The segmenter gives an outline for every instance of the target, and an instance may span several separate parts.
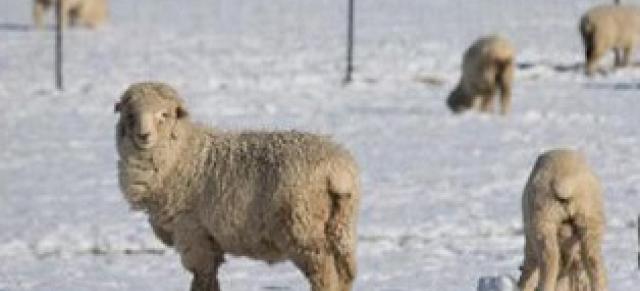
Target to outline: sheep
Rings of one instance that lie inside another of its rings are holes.
[[[132,208],[147,212],[152,229],[160,240],[167,245],[175,247],[185,268],[193,274],[191,291],[219,290],[217,273],[225,254],[247,257],[272,263],[289,260],[306,275],[313,291],[349,291],[356,274],[356,226],[360,195],[359,169],[351,154],[343,147],[331,141],[329,137],[293,131],[223,131],[193,123],[176,90],[166,84],[157,82],[133,83],[124,93],[114,109],[120,114],[115,130],[119,158],[118,167],[120,188]]]
[[[591,75],[597,70],[597,62],[609,50],[613,49],[615,57],[614,64],[617,67],[629,66],[630,60],[633,49],[639,39],[640,29],[640,8],[636,6],[617,4],[609,4],[594,7],[588,10],[581,18],[579,24],[579,29],[583,42],[586,62],[585,71],[586,75]]]
[[[606,291],[606,274],[601,253],[602,238],[605,226],[601,188],[599,181],[588,165],[584,156],[575,150],[563,149],[555,149],[542,154],[538,158],[523,192],[522,203],[523,221],[525,236],[524,261],[518,285],[520,290],[527,291],[540,290],[544,291],[565,290],[575,291],[579,290]]]
[[[511,93],[514,71],[514,60],[515,50],[511,44],[504,38],[496,35],[491,35],[479,39],[470,46],[464,53],[462,67],[462,74],[458,85],[450,94],[447,100],[447,105],[454,113],[458,113],[470,108],[477,107],[477,103],[480,102],[480,110],[484,112],[493,112],[493,100],[497,90],[500,89],[501,99],[501,114],[506,115],[510,109],[511,97]]]
[[[62,3],[62,22],[63,28],[69,24],[73,25],[78,24],[84,25],[91,28],[95,28],[106,21],[108,10],[107,0],[60,0]],[[41,29],[43,26],[45,12],[51,7],[55,5],[56,0],[34,0],[33,5],[33,17],[36,27]]]

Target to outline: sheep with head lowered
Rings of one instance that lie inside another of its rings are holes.
[[[58,0],[62,2],[62,23],[63,27],[69,24],[73,25],[78,24],[86,26],[91,28],[95,28],[106,21],[108,13],[108,7],[107,0]],[[55,6],[56,0],[33,0],[33,17],[36,27],[42,28],[46,11],[53,6]]]
[[[565,149],[555,149],[542,154],[538,158],[523,192],[522,205],[525,240],[525,256],[520,279],[518,283],[519,288],[524,291],[540,290],[545,291],[577,291],[581,290],[606,291],[606,276],[601,251],[602,238],[605,226],[601,186],[597,177],[592,171],[583,155],[576,151]]]
[[[597,62],[609,51],[613,49],[615,58],[615,66],[626,66],[630,64],[631,55],[635,46],[640,39],[640,7],[629,5],[608,4],[594,7],[588,10],[580,19],[579,28],[582,38],[584,47],[586,63],[585,69],[588,75],[593,74],[597,68]]]
[[[472,44],[463,55],[462,74],[458,85],[450,94],[447,100],[447,105],[455,114],[471,108],[477,107],[479,102],[480,110],[486,112],[493,112],[494,95],[500,90],[501,100],[501,114],[507,114],[510,109],[511,101],[511,93],[514,71],[514,60],[515,50],[511,44],[502,37],[493,35],[481,38]]]
[[[122,192],[132,207],[147,212],[154,232],[166,244],[175,247],[185,268],[193,273],[192,290],[206,291],[219,290],[217,273],[225,254],[247,257],[273,263],[290,259],[306,276],[313,291],[349,291],[356,274],[356,221],[360,197],[359,170],[350,153],[327,137],[291,131],[254,131],[226,132],[199,125],[191,121],[181,99],[173,88],[163,83],[145,82],[131,85],[123,94],[115,109],[120,115],[116,128],[117,139],[119,181]]]

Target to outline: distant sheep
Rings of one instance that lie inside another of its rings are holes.
[[[493,112],[493,104],[494,96],[499,88],[501,96],[501,114],[507,114],[510,109],[512,81],[513,83],[515,48],[505,39],[498,36],[488,36],[479,39],[466,51],[463,58],[462,71],[462,75],[458,85],[450,94],[447,100],[448,107],[455,113],[476,107],[480,104],[480,110],[484,112]]]
[[[605,226],[601,188],[598,180],[581,154],[572,150],[559,149],[547,152],[538,157],[523,194],[522,206],[525,235],[525,257],[518,286],[522,291],[552,291],[557,290],[576,291],[581,290],[606,291],[606,276],[601,251],[602,238]]]
[[[326,137],[298,132],[260,132],[256,131],[226,132],[205,127],[192,122],[177,92],[165,83],[136,83],[129,87],[115,106],[120,115],[116,128],[117,147],[120,159],[118,163],[120,187],[132,208],[147,211],[153,231],[167,245],[174,246],[181,257],[183,266],[194,274],[191,290],[210,291],[219,289],[217,273],[225,254],[248,257],[272,263],[290,259],[306,276],[313,291],[349,291],[356,274],[356,222],[360,196],[359,171],[354,160],[349,152]]]
[[[63,26],[74,25],[78,24],[94,28],[105,22],[108,12],[107,0],[62,0],[62,22]],[[34,0],[33,5],[33,17],[35,26],[41,29],[43,27],[45,12],[53,6],[55,6],[56,0]]]
[[[613,48],[615,56],[615,66],[625,66],[629,65],[632,52],[635,46],[640,39],[640,8],[635,6],[627,5],[610,4],[606,5],[597,6],[587,11],[582,17],[580,21],[579,28],[583,41],[585,52],[586,66],[586,73],[590,75],[596,71],[598,60],[602,58],[604,54]]]

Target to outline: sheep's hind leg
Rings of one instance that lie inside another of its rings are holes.
[[[542,238],[537,242],[541,247],[541,253],[539,258],[540,266],[540,274],[538,287],[543,291],[554,291],[556,288],[559,272],[560,264],[560,252],[558,242],[556,236],[557,232],[554,226],[548,225],[539,230],[539,233],[542,234]]]
[[[602,240],[601,236],[602,230],[598,229],[589,228],[585,226],[581,226],[579,230],[581,242],[581,257],[589,279],[592,291],[607,291],[606,273],[601,252],[601,244]]]
[[[41,1],[35,1],[33,5],[33,18],[36,28],[41,29],[43,28],[44,24],[44,17],[45,11],[48,7]]]
[[[340,281],[340,287],[339,291],[351,291],[353,285],[353,281],[355,278],[356,262],[356,258],[354,253],[350,253],[342,256],[340,259],[345,261],[346,267],[344,268],[350,270],[343,270],[336,265],[336,270],[338,270],[338,278]],[[338,260],[338,258],[335,259]]]
[[[535,253],[531,247],[530,243],[525,242],[525,257],[523,265],[521,268],[521,275],[518,282],[518,286],[519,290],[524,291],[534,291],[537,283],[538,283],[538,264],[537,259]]]
[[[333,255],[325,250],[316,250],[312,251],[307,251],[295,258],[294,261],[295,265],[305,274],[311,286],[311,291],[343,291],[338,289],[338,277],[333,256]]]
[[[338,291],[351,291],[352,289],[353,282],[355,278],[356,268],[356,258],[354,252],[351,252],[347,254],[341,254],[335,253],[334,256],[335,268],[337,272],[337,276],[339,286]]]

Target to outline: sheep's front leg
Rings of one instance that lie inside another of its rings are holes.
[[[557,229],[553,223],[548,221],[543,223],[537,230],[538,242],[537,242],[540,247],[540,252],[538,260],[540,263],[540,275],[538,287],[539,287],[541,291],[554,291],[556,288],[559,272],[560,264],[560,251],[557,238]]]
[[[586,49],[586,71],[587,75],[592,75],[596,72],[598,59],[601,59],[607,50],[605,46],[598,42],[593,38],[591,43]]]
[[[38,29],[42,29],[44,24],[43,25],[44,22],[43,17],[44,19],[45,10],[47,9],[47,5],[41,1],[35,1],[33,4],[33,17],[35,25]]]
[[[632,44],[628,44],[630,45],[626,45],[623,49],[621,64],[621,66],[625,67],[630,65],[631,61],[631,56],[633,51]]]
[[[193,274],[193,278],[190,291],[218,291],[220,290],[217,278],[217,273],[220,266],[224,261],[223,253],[212,238],[208,234],[205,230],[192,221],[182,221],[176,224],[174,239],[176,246],[176,250],[180,253],[182,265]]]
[[[220,291],[219,283],[217,276],[220,265],[224,262],[223,255],[213,252],[209,249],[194,244],[193,246],[181,252],[181,259],[184,267],[192,273],[193,277],[190,290],[193,291]]]
[[[500,90],[501,114],[504,115],[508,114],[511,108],[512,88],[513,77],[514,73],[513,71],[514,69],[513,64],[510,60],[505,66],[500,76],[499,84],[500,86]]]
[[[190,291],[220,291],[219,283],[217,277],[217,273],[219,266],[221,262],[215,262],[211,265],[209,270],[202,270],[193,272],[193,278],[191,284]]]
[[[613,48],[614,54],[614,66],[617,67],[621,67],[623,64],[623,54],[622,49],[618,48]]]

